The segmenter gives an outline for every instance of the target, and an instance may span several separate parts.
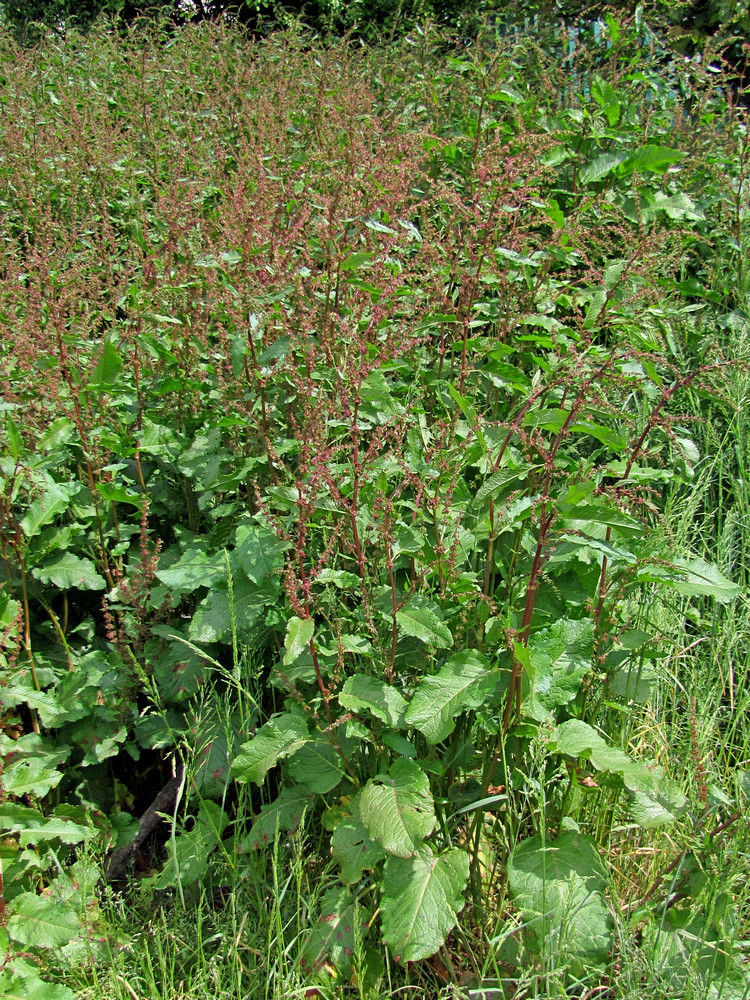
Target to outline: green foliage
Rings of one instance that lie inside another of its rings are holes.
[[[385,50],[318,45],[299,32],[253,41],[226,26],[186,26],[165,39],[101,33],[45,44],[5,70],[13,103],[3,133],[1,313],[7,332],[0,469],[0,665],[4,990],[41,990],[25,952],[73,972],[105,962],[93,943],[106,916],[93,885],[123,851],[146,868],[140,889],[179,904],[259,880],[256,922],[274,900],[264,948],[249,947],[257,996],[282,996],[294,976],[329,989],[394,990],[474,947],[471,976],[567,990],[578,980],[609,973],[613,953],[646,941],[653,965],[677,984],[680,949],[702,934],[689,959],[696,982],[740,977],[730,903],[714,918],[705,885],[745,804],[737,771],[748,744],[727,704],[739,698],[737,647],[710,667],[718,718],[704,722],[681,666],[727,624],[746,635],[739,485],[748,473],[742,445],[709,440],[707,430],[740,419],[730,352],[748,322],[746,127],[722,77],[673,60],[641,18],[619,23],[611,14],[568,44],[552,26],[530,39],[488,25],[469,48],[420,28]],[[635,829],[649,859],[684,844],[660,869],[637,870],[618,837]],[[279,901],[296,884],[295,917]],[[709,969],[707,947],[729,957]]]

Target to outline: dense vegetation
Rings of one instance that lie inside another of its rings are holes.
[[[0,161],[2,378],[0,485],[0,830],[0,996],[49,999],[135,997],[451,996],[746,997],[749,608],[743,534],[748,525],[748,138],[738,85],[713,50],[690,62],[672,56],[640,15],[626,24],[610,15],[573,35],[554,22],[533,35],[486,33],[459,45],[423,26],[382,48],[317,43],[298,30],[254,41],[222,23],[125,36],[105,29],[21,49],[4,36]]]

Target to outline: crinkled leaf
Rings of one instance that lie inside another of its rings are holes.
[[[462,651],[449,659],[436,675],[424,677],[420,683],[404,717],[406,723],[422,732],[431,745],[445,740],[455,727],[454,718],[462,712],[475,709],[482,705],[489,691],[494,685],[497,676],[489,669],[489,663],[484,655],[475,651]]]
[[[360,793],[351,801],[351,815],[339,820],[334,830],[331,841],[332,854],[341,867],[342,881],[346,884],[358,882],[363,871],[371,869],[387,855],[379,843],[371,837],[362,822],[359,811]]]
[[[226,580],[227,572],[223,554],[208,555],[200,549],[191,547],[184,552],[178,560],[165,569],[157,570],[155,576],[176,595],[191,593],[201,587],[211,587],[218,582]]]
[[[56,558],[33,570],[32,574],[43,583],[50,583],[62,590],[76,589],[87,590],[100,590],[105,589],[105,581],[98,573],[94,564],[91,560],[79,557],[71,552],[63,552]]]
[[[262,805],[259,817],[253,825],[248,835],[241,843],[241,850],[255,850],[272,841],[277,832],[284,833],[295,829],[301,821],[304,812],[309,806],[313,798],[312,794],[301,785],[283,789],[274,803]]]
[[[12,914],[8,920],[7,929],[12,939],[25,947],[51,948],[66,944],[75,937],[80,928],[79,918],[73,909],[49,898],[32,893],[24,893],[13,900],[11,907]]]
[[[301,748],[310,738],[306,720],[296,715],[282,714],[266,722],[256,733],[253,739],[242,746],[240,752],[232,763],[232,772],[235,778],[240,781],[262,783],[269,769],[275,765],[280,758],[289,756]]]
[[[402,609],[395,614],[399,626],[405,634],[416,638],[426,644],[440,648],[452,646],[453,638],[449,629],[444,623],[438,606],[432,602],[418,595],[413,595]]]
[[[381,907],[383,938],[397,962],[419,961],[435,953],[442,945],[457,921],[457,917],[464,905],[463,895],[469,876],[469,860],[466,851],[454,847],[435,857],[429,846],[423,845],[412,858],[389,857],[384,867],[381,894]]]
[[[597,156],[594,160],[583,166],[579,173],[581,183],[586,184],[599,181],[627,159],[627,153],[617,153],[606,152]]]
[[[398,759],[392,765],[388,775],[382,774],[368,781],[361,793],[359,809],[362,821],[370,836],[379,842],[388,853],[404,858],[411,857],[422,842],[434,829],[436,820],[428,777],[415,762],[405,759]]]
[[[236,539],[236,546],[230,557],[232,569],[240,568],[254,583],[259,584],[267,577],[283,568],[283,552],[289,548],[290,543],[278,538],[272,531],[263,526],[240,525],[237,530]]]
[[[539,631],[533,636],[530,646],[530,661],[532,672],[532,691],[530,709],[532,716],[540,721],[551,711],[570,702],[577,694],[583,677],[591,668],[594,645],[594,622],[590,619],[573,620],[562,619],[551,626]]]
[[[393,728],[400,728],[404,721],[404,713],[408,704],[405,698],[393,687],[375,678],[359,674],[348,677],[338,696],[339,702],[343,707],[358,712],[367,711],[380,720]]]
[[[515,903],[521,911],[531,950],[549,962],[557,957],[555,964],[570,964],[575,972],[589,965],[603,962],[611,950],[613,922],[603,894],[606,883],[603,865],[593,841],[577,832],[562,833],[554,842],[544,844],[539,836],[526,839],[515,848],[508,862],[508,882]]]
[[[51,983],[41,979],[35,974],[27,977],[13,976],[7,968],[4,973],[0,974],[0,996],[5,1000],[77,1000],[76,994],[67,986]]]

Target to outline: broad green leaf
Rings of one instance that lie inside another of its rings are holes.
[[[141,509],[143,502],[143,497],[141,494],[129,491],[124,486],[119,486],[113,482],[99,482],[95,484],[98,493],[105,499],[112,502],[125,503]]]
[[[506,488],[511,483],[518,484],[519,480],[526,480],[529,475],[540,467],[535,465],[529,465],[522,468],[503,468],[490,475],[481,485],[474,498],[473,503],[475,507],[479,507],[485,500],[497,498]],[[514,485],[512,489],[518,489],[520,485]]]
[[[309,807],[313,799],[312,794],[301,785],[283,789],[274,803],[262,805],[259,817],[253,825],[248,835],[241,843],[241,850],[256,850],[273,840],[277,833],[286,833],[296,828],[300,823],[305,810]]]
[[[283,554],[289,547],[290,543],[278,538],[273,532],[264,526],[253,526],[241,525],[237,528],[235,549],[231,554],[230,561],[233,569],[240,568],[255,584],[261,584],[265,578],[282,569],[284,564]]]
[[[599,181],[622,163],[628,159],[627,154],[622,152],[618,153],[607,152],[600,155],[580,169],[579,175],[581,183],[586,184]]]
[[[50,583],[62,590],[78,589],[85,590],[103,590],[106,586],[105,580],[99,575],[94,564],[91,560],[80,557],[71,552],[65,551],[56,558],[33,570],[31,574],[43,583]]]
[[[418,595],[413,595],[402,609],[395,614],[399,626],[405,634],[416,638],[426,644],[440,648],[449,647],[453,642],[453,637],[449,629],[443,622],[438,605]]]
[[[197,609],[189,626],[189,638],[195,642],[213,642],[226,640],[230,636],[232,629],[232,612],[227,585],[216,585],[203,600]],[[233,610],[236,627],[239,633],[246,632],[251,629],[267,605],[275,603],[276,595],[271,585],[275,583],[278,587],[278,581],[269,581],[261,588],[239,575],[233,582]]]
[[[66,944],[76,936],[80,929],[79,919],[74,910],[52,899],[32,893],[24,893],[14,899],[11,905],[11,914],[7,926],[8,932],[13,940],[26,947],[52,948]]]
[[[467,852],[458,848],[452,848],[435,857],[429,846],[423,845],[412,858],[389,857],[384,867],[381,894],[381,908],[383,939],[398,962],[404,963],[424,959],[435,953],[443,944],[456,923],[458,915],[464,906],[463,894],[468,880],[469,862]]]
[[[32,795],[38,798],[42,798],[58,785],[63,777],[63,773],[56,768],[63,758],[67,757],[67,753],[41,756],[26,756],[18,758],[5,768],[0,778],[0,785],[6,795]]]
[[[530,643],[530,662],[532,670],[532,692],[529,709],[533,717],[541,722],[554,709],[570,702],[577,694],[584,676],[591,668],[594,648],[594,623],[591,618],[579,620],[562,619],[551,626],[535,633]]]
[[[342,761],[340,756],[329,739],[321,734],[317,734],[295,752],[289,762],[289,771],[297,784],[304,785],[309,791],[324,794],[328,793],[339,784],[343,777]]]
[[[593,840],[571,830],[562,834],[553,842],[544,844],[538,835],[523,841],[513,850],[508,863],[508,882],[514,902],[521,911],[531,950],[551,965],[569,965],[574,974],[593,964],[604,962],[611,951],[613,922],[603,894],[606,882],[603,865]]]
[[[421,731],[429,743],[434,745],[445,740],[455,727],[454,718],[462,712],[479,708],[496,681],[496,675],[489,669],[489,663],[484,655],[475,651],[463,651],[451,657],[436,675],[423,677],[403,718],[407,724]]]
[[[633,759],[620,749],[609,745],[591,726],[581,720],[571,719],[556,727],[552,734],[552,740],[558,752],[573,757],[581,757],[589,760],[595,769],[609,772],[620,776],[625,786],[637,799],[635,819],[646,827],[672,822],[675,816],[685,809],[686,798],[675,783],[665,778],[655,770]]]
[[[172,593],[179,595],[190,593],[201,587],[213,587],[216,583],[226,580],[227,572],[225,561],[222,553],[209,556],[199,548],[189,547],[178,560],[166,568],[157,570],[155,575]]]
[[[680,572],[681,578],[673,583],[674,588],[684,596],[710,596],[720,603],[729,603],[741,593],[742,589],[739,585],[732,582],[723,575],[715,564],[709,564],[698,558],[691,559],[675,559],[674,564]]]
[[[223,833],[231,820],[220,806],[210,801],[203,801],[200,805],[198,814],[191,829],[183,831],[176,836],[173,843],[167,843],[167,860],[161,872],[148,883],[153,889],[162,890],[178,885],[193,885],[205,876],[209,859],[218,844]]]
[[[295,616],[290,619],[287,626],[285,641],[285,652],[282,663],[287,666],[295,662],[304,650],[308,648],[314,633],[314,623],[311,618],[301,619]]]
[[[669,147],[653,145],[646,145],[627,158],[623,165],[623,172],[652,172],[663,174],[670,166],[683,158],[684,153],[678,150]]]
[[[303,970],[317,972],[326,964],[332,965],[338,972],[346,974],[350,970],[356,945],[367,934],[369,925],[369,914],[360,906],[356,904],[350,890],[346,888],[332,888],[325,895],[322,902],[320,917],[305,944],[300,964]],[[360,922],[359,934],[355,930],[355,919]]]
[[[361,794],[359,792],[351,802],[351,816],[340,819],[336,825],[331,840],[331,852],[341,868],[342,881],[346,884],[356,883],[360,880],[362,872],[374,868],[386,855],[380,844],[369,835],[360,817],[359,806]]]
[[[361,793],[359,809],[361,819],[369,835],[380,843],[387,852],[403,858],[411,857],[422,842],[434,829],[436,820],[428,777],[415,762],[405,759],[398,759],[391,766],[389,774],[382,774],[368,781]]]
[[[87,388],[95,388],[114,384],[122,370],[123,362],[115,345],[108,341],[104,346],[101,354],[88,382]]]
[[[46,817],[38,810],[9,801],[0,805],[0,829],[20,834],[19,841],[21,847],[56,839],[67,844],[79,843],[98,835],[98,831],[92,826],[84,826],[64,817]]]
[[[36,973],[27,977],[13,976],[10,970],[6,969],[0,976],[0,996],[5,1000],[77,1000],[77,995],[67,986],[48,982],[39,978]]]
[[[374,678],[360,674],[348,677],[338,696],[339,702],[343,707],[359,713],[365,710],[393,728],[400,728],[404,721],[404,713],[408,704],[406,700],[394,687]]]
[[[266,722],[256,733],[252,740],[242,745],[240,752],[232,763],[232,772],[236,780],[261,784],[270,768],[276,765],[279,759],[293,754],[309,741],[310,736],[306,720],[296,715],[282,714]]]
[[[9,453],[13,459],[17,458],[23,453],[24,447],[23,438],[20,429],[9,412],[6,416],[6,431],[8,439],[8,447]]]
[[[50,482],[41,497],[30,504],[27,515],[20,522],[21,528],[28,539],[34,537],[42,527],[52,522],[59,514],[64,512],[79,489],[77,485],[62,485]]]

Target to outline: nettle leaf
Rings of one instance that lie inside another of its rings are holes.
[[[333,888],[326,893],[321,904],[321,914],[304,947],[300,963],[303,970],[317,972],[327,963],[333,966],[342,973],[347,974],[351,968],[357,937],[361,940],[367,934],[369,927],[369,914],[355,902],[350,890],[346,888]],[[360,922],[360,934],[356,935],[355,920]]]
[[[52,948],[66,944],[74,938],[80,929],[79,918],[73,909],[62,904],[58,901],[32,893],[24,893],[14,899],[10,905],[12,914],[8,921],[7,930],[13,940],[26,947]]]
[[[297,784],[304,785],[309,791],[326,794],[338,785],[344,776],[341,758],[329,739],[321,734],[317,734],[294,754],[289,762],[289,771]]]
[[[71,552],[63,552],[55,559],[39,567],[32,570],[32,575],[43,583],[50,583],[62,590],[76,589],[87,590],[101,590],[106,588],[105,580],[99,575],[94,564],[91,560],[79,557]]]
[[[595,769],[610,772],[620,776],[625,786],[634,795],[633,812],[634,819],[642,826],[648,828],[671,822],[686,806],[687,800],[676,784],[642,763],[635,761],[620,749],[609,745],[591,726],[581,720],[571,719],[556,727],[552,734],[552,740],[558,752],[569,756],[588,759]]]
[[[381,845],[369,835],[361,819],[359,808],[361,793],[358,793],[351,802],[351,816],[342,819],[336,824],[331,841],[332,854],[341,867],[341,875],[343,883],[350,884],[358,882],[363,871],[371,869],[387,855]]]
[[[236,546],[230,557],[232,568],[240,568],[255,584],[261,584],[265,578],[283,569],[283,553],[290,547],[290,543],[278,538],[272,531],[263,526],[239,525],[236,534]]]
[[[573,620],[563,619],[550,626],[535,633],[530,644],[530,662],[533,674],[532,691],[529,708],[532,716],[540,721],[551,711],[572,701],[578,692],[584,675],[590,670],[594,647],[594,623],[592,619]]]
[[[556,965],[567,964],[575,974],[588,965],[604,962],[611,951],[613,922],[604,897],[606,878],[602,862],[593,840],[571,830],[560,835],[554,843],[543,843],[541,837],[536,836],[523,841],[514,849],[508,863],[508,882],[514,901],[521,911],[531,950],[549,962],[556,956]]]
[[[92,826],[84,826],[64,817],[46,817],[38,810],[9,801],[0,805],[0,830],[21,834],[18,841],[22,847],[50,840],[57,840],[67,844],[76,844],[96,836],[100,833]]]
[[[454,718],[462,712],[479,708],[496,682],[496,675],[490,668],[488,659],[479,652],[466,650],[456,654],[447,661],[436,675],[426,677],[422,679],[404,717],[406,723],[421,731],[431,745],[444,741],[455,727]]]
[[[262,784],[266,774],[281,758],[289,756],[297,751],[309,741],[310,737],[306,720],[296,715],[284,714],[267,721],[256,733],[253,739],[242,746],[240,752],[232,763],[232,773],[237,780]]]
[[[710,596],[720,603],[728,603],[738,596],[742,590],[741,586],[730,581],[721,573],[715,564],[709,564],[698,558],[690,559],[675,559],[674,564],[680,571],[681,579],[674,581],[672,585],[680,593],[684,596]]]
[[[191,593],[201,587],[211,588],[216,583],[226,580],[227,572],[223,554],[208,555],[200,549],[190,547],[178,559],[167,568],[156,571],[155,576],[176,595]]]
[[[406,699],[393,687],[375,678],[364,675],[356,675],[348,677],[337,697],[342,707],[357,712],[367,711],[380,720],[393,728],[401,728],[404,724],[404,713],[408,706]]]
[[[285,641],[285,652],[283,660],[283,664],[287,666],[295,662],[303,652],[308,648],[314,633],[314,623],[311,618],[301,619],[295,616],[290,619],[287,626]]]
[[[440,648],[446,648],[453,644],[453,637],[448,627],[444,624],[440,610],[438,605],[418,595],[412,595],[402,609],[395,614],[399,626],[405,634],[416,638],[426,644]]]
[[[0,784],[5,795],[32,795],[41,799],[60,783],[64,774],[56,766],[69,756],[66,752],[39,756],[25,756],[8,765],[0,777]]]
[[[403,858],[411,857],[422,842],[434,829],[436,821],[432,797],[427,776],[416,763],[406,759],[398,759],[392,765],[388,775],[382,774],[368,781],[361,793],[359,808],[361,819],[369,835],[380,843],[387,852]]]
[[[464,905],[463,895],[469,876],[469,860],[466,852],[458,848],[452,848],[435,857],[429,846],[423,844],[413,858],[390,857],[384,867],[380,901],[383,938],[398,962],[418,961],[434,954],[443,944],[448,934],[453,928]]]
[[[262,806],[259,816],[245,839],[241,842],[240,849],[244,851],[249,849],[256,850],[273,840],[277,834],[294,830],[299,824],[305,811],[313,800],[313,794],[301,785],[283,789],[278,797],[273,803]]]

